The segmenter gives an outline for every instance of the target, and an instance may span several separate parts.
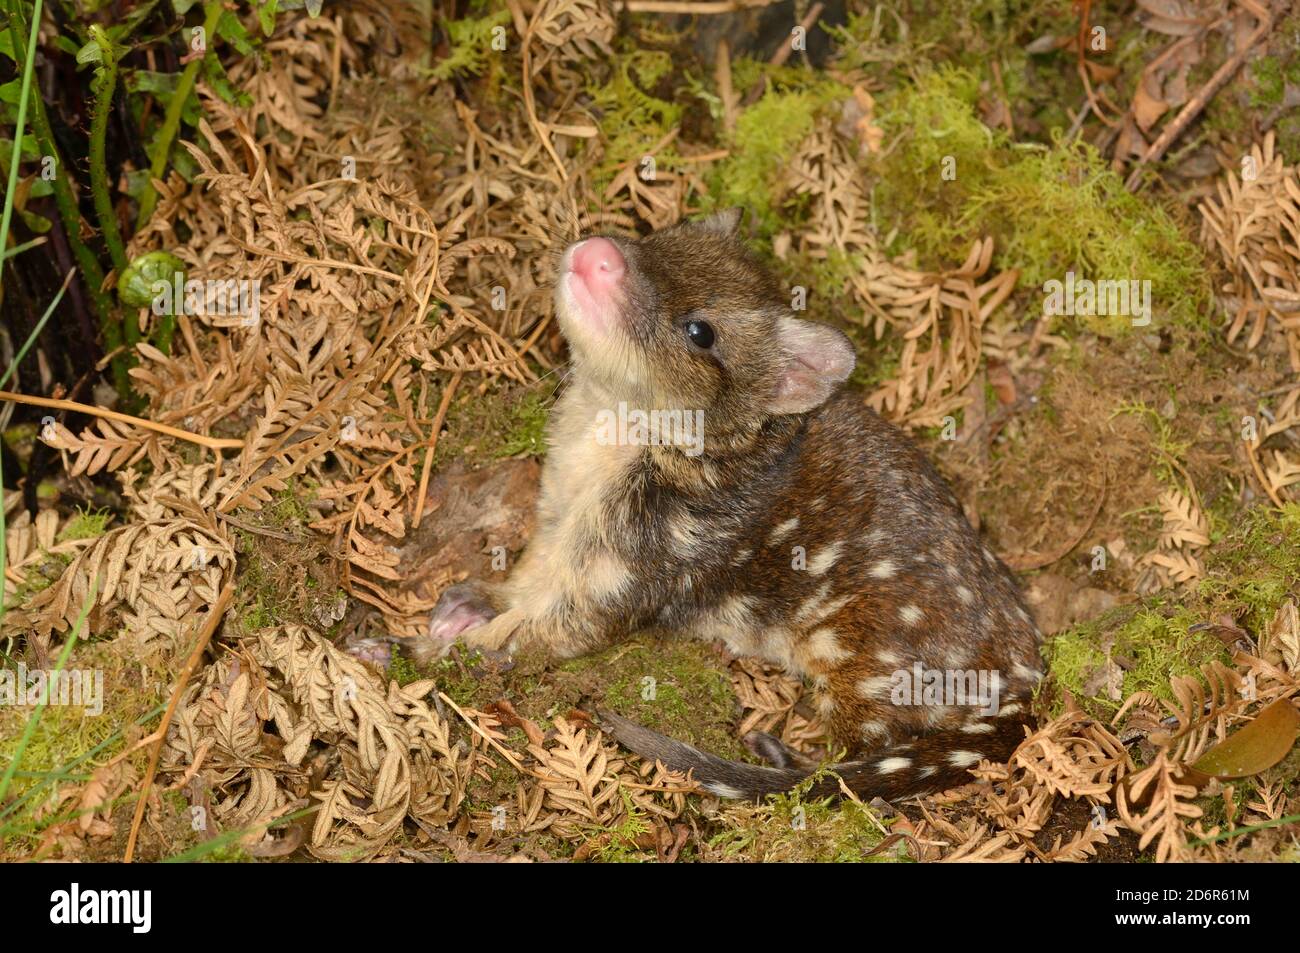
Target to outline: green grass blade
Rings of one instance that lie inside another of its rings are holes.
[[[0,219],[0,248],[8,248],[9,230],[11,222],[22,151],[22,145],[36,51],[39,26],[42,15],[43,0],[36,0],[30,27],[13,141],[14,145],[10,165],[2,215]],[[17,43],[18,37],[14,36],[12,42]],[[4,280],[0,272],[0,283]]]

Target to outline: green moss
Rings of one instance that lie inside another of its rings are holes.
[[[1286,82],[1281,61],[1277,57],[1259,57],[1250,64],[1249,71],[1253,86],[1250,93],[1250,101],[1252,106],[1260,108],[1277,106],[1282,102]]]
[[[549,416],[549,406],[539,393],[531,392],[526,394],[513,405],[509,427],[502,436],[499,446],[495,448],[493,455],[500,458],[528,455],[539,456],[544,452],[545,427]]]
[[[276,613],[263,602],[263,596],[259,594],[254,604],[246,610],[241,620],[245,630],[250,632],[276,625],[277,618]]]
[[[624,815],[619,824],[598,829],[595,833],[598,843],[590,853],[593,860],[618,863],[634,863],[654,861],[657,857],[654,851],[637,847],[635,842],[638,837],[649,832],[651,828],[645,817],[645,812],[638,808],[628,792],[620,788],[619,793],[624,809]]]
[[[79,509],[77,515],[71,519],[59,533],[57,537],[58,543],[70,540],[91,539],[103,535],[112,519],[112,513],[106,509],[102,510],[93,510],[88,508],[84,510]]]
[[[549,389],[528,390],[514,387],[489,390],[482,394],[468,394],[453,403],[448,414],[445,430],[435,451],[435,467],[457,460],[472,465],[510,457],[529,455],[541,456],[545,449],[545,429],[550,410]]]
[[[423,675],[418,666],[414,661],[401,654],[393,653],[386,673],[390,679],[397,681],[399,685],[405,686],[421,679]]]
[[[1045,651],[1053,679],[1087,709],[1099,715],[1113,714],[1121,704],[1099,692],[1088,693],[1085,686],[1107,659],[1106,644],[1112,645],[1108,654],[1124,668],[1120,700],[1137,691],[1148,691],[1161,698],[1172,699],[1169,682],[1173,676],[1195,675],[1205,663],[1215,659],[1227,662],[1228,655],[1222,642],[1205,632],[1189,631],[1191,626],[1204,620],[1193,610],[1167,607],[1162,601],[1151,599],[1138,608],[1126,607],[1112,611],[1098,620],[1076,626],[1046,641]],[[1063,709],[1063,699],[1058,699],[1057,710]]]
[[[1051,147],[1015,143],[984,125],[978,117],[979,82],[968,70],[940,69],[922,74],[915,84],[902,86],[881,96],[879,120],[889,141],[898,138],[898,147],[873,159],[876,205],[882,228],[900,227],[894,251],[915,250],[923,267],[940,268],[964,258],[974,240],[990,234],[995,240],[995,267],[1020,269],[1020,286],[1041,292],[1048,279],[1064,280],[1067,272],[1097,280],[1150,280],[1153,321],[1197,322],[1209,315],[1210,290],[1202,251],[1180,229],[1168,210],[1146,197],[1132,195],[1100,155],[1085,143],[1056,141]],[[1120,334],[1132,327],[1129,315],[1080,317],[1087,326],[1101,333]]]
[[[477,76],[483,73],[497,50],[493,50],[494,37],[499,35],[498,27],[508,29],[511,19],[509,11],[503,9],[482,17],[448,21],[443,24],[451,49],[450,54],[434,65],[430,72],[433,79],[445,80],[458,75],[470,75]]]
[[[1148,597],[1135,606],[1120,607],[1095,620],[1069,629],[1047,640],[1045,651],[1054,683],[1071,694],[1086,709],[1102,717],[1117,711],[1119,702],[1083,688],[1106,660],[1107,651],[1124,669],[1122,696],[1144,690],[1170,700],[1169,681],[1172,676],[1197,674],[1201,666],[1213,660],[1228,661],[1230,653],[1221,641],[1207,631],[1193,631],[1193,627],[1227,615],[1255,635],[1269,623],[1282,601],[1300,593],[1300,504],[1289,504],[1281,510],[1258,508],[1205,551],[1206,576],[1193,586]],[[1056,698],[1056,709],[1063,707],[1063,698]]]
[[[784,190],[782,179],[791,153],[812,130],[817,118],[832,105],[850,94],[850,89],[839,82],[804,73],[800,85],[789,89],[774,85],[754,104],[741,113],[730,141],[728,157],[716,164],[710,179],[709,206],[714,208],[743,207],[751,213],[761,235],[765,237],[790,224],[789,218],[778,213],[778,203]]]
[[[245,633],[277,624],[298,623],[320,629],[323,612],[333,609],[343,594],[337,584],[337,568],[328,553],[325,542],[306,528],[313,515],[307,504],[315,492],[314,486],[303,480],[294,480],[258,511],[242,511],[237,514],[240,521],[258,525],[269,532],[263,533],[236,527],[234,531],[238,560],[233,617],[238,618]]]
[[[66,818],[68,812],[77,810],[76,804],[64,804],[52,813],[46,796],[58,785],[86,781],[95,767],[110,759],[124,748],[123,733],[138,717],[164,702],[171,683],[165,669],[157,669],[144,681],[140,662],[115,641],[80,642],[63,671],[90,672],[102,677],[98,714],[93,707],[51,704],[44,708],[18,766],[18,772],[10,786],[6,808],[36,787],[41,789],[24,804],[0,819],[0,856],[29,856],[45,827]],[[21,737],[35,709],[26,706],[0,705],[0,772],[15,758]],[[72,767],[72,762],[100,744],[105,746],[91,759]],[[141,771],[148,756],[143,749],[132,756]],[[32,659],[26,658],[29,673],[40,666]],[[96,699],[83,698],[93,706]]]
[[[696,641],[665,638],[652,640],[626,642],[605,652],[563,662],[555,673],[553,685],[563,695],[575,687],[590,684],[603,695],[602,705],[649,728],[727,758],[743,757],[743,750],[734,735],[736,704],[728,676],[720,659],[708,646]]]
[[[600,127],[605,150],[594,171],[595,181],[600,189],[628,162],[638,162],[656,147],[681,120],[683,109],[676,103],[659,98],[650,91],[674,69],[671,57],[667,51],[639,49],[626,40],[613,61],[613,73],[607,82],[591,85],[588,91],[601,114]],[[653,152],[656,169],[670,170],[680,162],[680,155],[671,143]]]
[[[238,842],[232,842],[221,845],[206,853],[202,858],[203,862],[212,863],[251,863],[257,860]]]
[[[470,651],[457,658],[448,657],[438,660],[425,667],[423,674],[413,662],[398,663],[398,671],[404,675],[414,670],[418,677],[407,681],[414,681],[421,677],[433,677],[440,690],[444,692],[459,706],[481,707],[496,699],[480,690],[483,684],[475,671],[483,658],[478,651]],[[393,670],[390,666],[390,675]]]
[[[896,860],[896,856],[886,854],[876,857],[865,856],[883,840],[882,826],[869,807],[853,802],[828,799],[806,801],[803,796],[813,782],[809,779],[793,792],[771,797],[763,806],[735,806],[722,813],[717,819],[722,829],[710,839],[709,846],[725,857],[763,862],[851,862]]]

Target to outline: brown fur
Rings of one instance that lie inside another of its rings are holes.
[[[1011,575],[978,539],[941,476],[910,441],[846,390],[827,397],[846,373],[847,340],[832,330],[793,319],[775,280],[746,253],[728,216],[658,232],[637,242],[616,241],[627,262],[618,333],[596,339],[559,290],[556,307],[574,354],[573,382],[553,409],[535,536],[512,578],[488,596],[501,614],[464,634],[466,644],[491,650],[539,644],[558,657],[582,654],[643,628],[659,626],[721,639],[736,653],[766,658],[807,679],[837,742],[858,758],[835,769],[862,793],[896,796],[968,781],[967,768],[981,757],[1002,758],[1019,739],[1040,670],[1038,637]],[[807,771],[728,763],[611,717],[614,735],[642,754],[688,770],[717,793],[751,796],[788,787]],[[693,456],[677,446],[609,445],[598,441],[597,414],[622,402],[636,408],[700,408],[705,420],[703,452]],[[1000,682],[1000,715],[962,704],[897,704],[897,674],[919,663],[926,670],[997,672]],[[684,321],[707,320],[717,333],[707,353],[686,343]]]

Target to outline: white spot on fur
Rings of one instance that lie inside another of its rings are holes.
[[[862,742],[869,744],[877,743],[887,739],[890,733],[887,725],[881,721],[870,721],[862,724],[860,729]]]
[[[1020,713],[1022,709],[1020,704],[1016,703],[1009,703],[1000,707],[998,713],[998,717],[1005,717]]]
[[[703,615],[695,626],[693,635],[704,640],[721,639],[734,654],[755,654],[757,650],[756,624],[752,611],[754,600],[748,596],[733,596]]]
[[[826,582],[821,585],[816,593],[795,612],[794,622],[799,625],[811,625],[816,624],[838,611],[850,602],[851,596],[837,597],[833,599],[827,598],[832,587],[832,582]]]
[[[807,637],[803,650],[810,660],[829,662],[839,662],[851,657],[852,653],[848,650],[839,645],[836,631],[829,627],[821,627],[811,632]]]
[[[768,546],[775,547],[785,538],[797,528],[799,521],[798,517],[793,517],[777,525],[772,531],[768,539]]]
[[[965,733],[973,734],[992,733],[996,730],[992,723],[984,721],[977,721],[975,722],[970,722],[962,726],[961,731]]]
[[[926,766],[919,771],[917,775],[918,779],[924,779],[934,775],[937,769],[933,766]]]
[[[737,552],[732,561],[732,565],[737,567],[748,561],[752,554],[751,550],[748,548],[743,548]]]
[[[899,611],[899,616],[903,622],[909,625],[915,625],[919,623],[923,617],[923,613],[917,606],[909,604],[901,607]]]
[[[870,569],[869,574],[873,577],[879,579],[888,579],[895,575],[898,567],[891,559],[885,559],[878,562]]]
[[[808,571],[813,575],[820,575],[827,571],[837,561],[843,543],[835,542],[818,552],[808,563]]]
[[[949,763],[956,767],[968,767],[977,763],[981,760],[982,755],[976,752],[961,750],[951,752],[948,756]]]
[[[1043,677],[1043,672],[1029,667],[1020,662],[1016,662],[1013,668],[1013,674],[1018,678],[1028,681],[1037,682]]]
[[[899,653],[889,649],[882,649],[876,652],[876,658],[882,663],[888,665],[899,665],[902,661],[902,657]]]
[[[702,524],[686,513],[670,521],[669,532],[674,542],[676,551],[681,555],[692,556],[706,541]]]
[[[972,603],[974,598],[973,593],[966,585],[959,585],[956,590],[956,593],[958,597],[963,603],[968,605]]]
[[[891,774],[909,768],[912,763],[911,758],[893,757],[878,762],[876,766],[878,773],[883,774]]]
[[[856,689],[859,695],[868,699],[887,697],[891,690],[894,680],[888,676],[874,676],[861,679],[856,683]]]
[[[794,655],[795,649],[793,635],[790,629],[780,626],[774,626],[761,630],[758,635],[759,643],[758,656],[784,667],[795,677],[801,677],[803,673],[802,666],[797,663]]]

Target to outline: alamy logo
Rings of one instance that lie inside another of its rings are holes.
[[[599,445],[683,446],[686,456],[699,456],[703,451],[703,410],[665,409],[630,409],[625,402],[619,402],[617,410],[603,409],[596,414],[596,440]]]
[[[51,895],[50,923],[64,925],[87,924],[130,924],[134,933],[148,933],[151,928],[151,890],[82,890],[77,882],[73,882],[69,890],[56,890]]]
[[[72,670],[58,671],[37,669],[29,671],[24,663],[20,662],[15,669],[0,669],[0,705],[26,706],[42,704],[83,707],[86,714],[97,716],[103,712],[103,672],[98,670]]]
[[[154,282],[150,289],[153,293],[152,310],[155,315],[182,314],[189,316],[211,315],[220,316],[242,316],[241,325],[256,326],[260,318],[260,279],[190,280],[182,282],[180,272],[171,281],[159,280]]]
[[[926,669],[917,661],[910,669],[895,670],[891,676],[891,703],[902,706],[919,705],[942,707],[953,706],[969,706],[978,708],[983,714],[992,715],[999,711],[1000,678],[996,671],[984,670]]]
[[[1068,271],[1063,282],[1052,278],[1044,283],[1043,290],[1047,296],[1042,310],[1045,315],[1086,316],[1128,316],[1132,318],[1132,325],[1138,327],[1149,325],[1151,321],[1151,282],[1147,280],[1105,280],[1077,279],[1074,272]]]

